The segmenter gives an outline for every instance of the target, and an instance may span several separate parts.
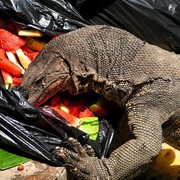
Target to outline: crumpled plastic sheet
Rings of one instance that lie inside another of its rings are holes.
[[[130,32],[138,37],[143,40],[148,42],[159,46],[170,51],[173,51],[180,54],[180,1],[174,0],[102,0],[98,1],[92,0],[87,0],[82,5],[76,8],[83,18],[87,20],[93,24],[106,24],[122,28]],[[69,0],[73,2],[77,0]]]
[[[11,90],[7,90],[0,86],[0,146],[7,147],[18,150],[24,154],[49,163],[57,165],[65,165],[60,160],[52,155],[52,149],[56,146],[65,146],[65,142],[66,138],[71,137],[77,138],[82,145],[86,143],[90,145],[94,148],[96,155],[100,158],[106,157],[109,150],[113,135],[114,131],[110,124],[105,120],[100,120],[100,124],[99,133],[98,137],[96,141],[91,140],[88,135],[84,132],[72,126],[62,117],[49,107],[36,107],[30,104],[26,99],[28,96],[27,90],[20,86],[11,88]]]
[[[1,15],[3,12],[9,17],[14,19],[14,21],[27,26],[28,27],[34,28],[46,33],[58,33],[66,31],[71,31],[89,24],[88,22],[84,20],[74,7],[67,1],[63,0],[10,0],[0,0],[0,5]]]
[[[18,23],[37,29],[45,33],[60,33],[74,30],[88,25],[99,24],[106,24],[125,29],[143,40],[161,47],[165,49],[176,53],[180,53],[180,2],[176,0],[97,0],[47,0],[49,1],[41,0],[0,0],[0,5],[1,15],[4,13]]]

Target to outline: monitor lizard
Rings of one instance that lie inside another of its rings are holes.
[[[29,66],[24,75],[21,85],[29,90],[29,97],[28,101],[36,105],[40,105],[57,92],[67,91],[72,94],[77,94],[86,92],[91,90],[105,97],[106,99],[115,101],[120,107],[124,107],[126,111],[128,124],[133,137],[112,152],[109,157],[102,159],[89,156],[83,147],[79,144],[77,140],[70,138],[67,142],[74,147],[74,151],[61,147],[56,149],[56,155],[64,160],[64,162],[71,165],[70,170],[80,179],[131,179],[145,171],[160,151],[162,142],[166,140],[177,148],[180,148],[180,60],[180,56],[176,54],[147,43],[124,30],[106,25],[92,25],[75,30],[59,36],[50,41],[40,53],[37,57]]]

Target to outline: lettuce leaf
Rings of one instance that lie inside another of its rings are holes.
[[[96,140],[96,139],[98,135],[99,128],[99,124],[98,117],[82,117],[84,118],[80,118],[81,122],[81,125],[79,129],[87,133],[88,135],[89,133],[89,135],[92,140]]]

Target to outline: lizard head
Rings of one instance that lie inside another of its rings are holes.
[[[38,56],[29,66],[25,73],[22,81],[21,86],[25,87],[29,92],[29,97],[28,101],[33,104],[38,106],[39,105],[40,105],[46,101],[58,92],[68,90],[71,94],[71,91],[75,89],[74,88],[73,81],[71,80],[70,71],[67,63],[57,54],[50,51],[47,52],[49,53],[44,53],[44,49]]]

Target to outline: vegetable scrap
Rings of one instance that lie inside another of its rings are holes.
[[[107,119],[108,117],[106,111],[110,114],[118,109],[115,108],[117,108],[115,104],[111,104],[112,109],[109,108],[109,104],[112,103],[108,101],[105,102],[104,98],[96,94],[91,92],[77,95],[71,95],[67,92],[60,92],[62,93],[58,93],[52,97],[44,104],[42,106],[46,107],[46,106],[50,107],[54,110],[69,123],[73,126],[83,131],[89,135],[90,139],[95,140],[97,138],[99,130],[99,122],[100,118],[104,118]],[[105,104],[108,104],[106,107]]]
[[[32,29],[27,29],[24,27],[13,22],[7,23],[5,22],[0,24],[0,69],[4,82],[6,90],[7,89],[20,85],[24,74],[29,65],[36,57],[39,53],[49,41],[53,38],[57,37],[59,35],[46,35],[36,30]],[[101,99],[88,105],[87,102],[90,102],[89,99],[81,99],[77,101],[73,101],[71,97],[64,96],[63,98],[57,95],[51,99],[49,106],[53,109],[62,117],[69,123],[73,126],[85,132],[89,135],[92,140],[96,140],[98,135],[99,127],[99,121],[98,117],[105,118],[107,109],[102,106]],[[3,21],[3,19],[0,20]]]
[[[53,37],[49,35],[44,35],[43,33],[36,30],[31,29],[27,29],[13,22],[8,23],[4,22],[3,24],[1,21],[0,28],[0,70],[2,74],[5,86],[7,89],[20,84],[22,80],[25,71],[29,65],[36,57],[49,40],[51,40]],[[0,20],[3,21],[3,19]]]

